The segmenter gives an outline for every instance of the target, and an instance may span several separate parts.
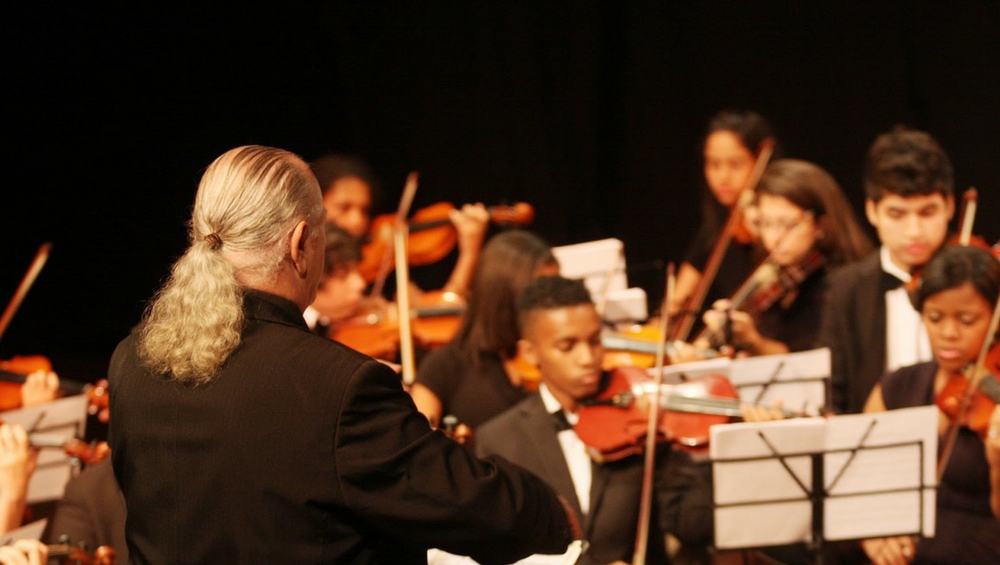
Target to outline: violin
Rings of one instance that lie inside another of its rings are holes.
[[[374,305],[365,312],[332,329],[329,337],[372,357],[394,359],[399,346],[399,330],[398,309],[396,304],[376,299]],[[466,303],[457,293],[442,291],[425,292],[410,310],[413,339],[417,345],[426,349],[434,349],[448,343],[458,331]]]
[[[799,286],[810,276],[824,266],[826,262],[822,253],[815,248],[810,251],[795,265],[780,266],[770,260],[765,260],[740,287],[731,299],[731,309],[747,313],[755,320],[775,304],[783,301],[787,304],[794,300]],[[731,338],[706,328],[699,337],[706,336],[712,348],[718,350],[724,345],[730,345]]]
[[[574,429],[593,459],[600,462],[619,460],[629,456],[643,453],[647,435],[649,399],[654,396],[656,384],[644,369],[626,366],[607,373],[600,393],[582,405],[578,413],[579,420]],[[721,375],[707,375],[679,383],[661,383],[659,391],[659,415],[656,427],[657,443],[670,442],[691,453],[702,453],[708,448],[711,425],[730,423],[734,418],[742,417],[742,404],[737,390],[727,378]],[[782,411],[789,417],[801,415],[790,411]]]
[[[935,398],[935,403],[949,419],[948,426],[942,442],[937,470],[937,476],[939,481],[943,476],[958,436],[959,427],[965,427],[977,433],[985,441],[992,412],[1000,398],[1000,388],[995,375],[1000,373],[1000,342],[993,341],[1000,326],[1000,300],[997,300],[982,346],[969,376],[961,372],[956,375],[951,375]]]
[[[447,256],[456,245],[458,235],[450,219],[450,213],[456,209],[452,203],[440,202],[419,210],[408,220],[407,255],[408,264],[417,266],[435,263]],[[370,284],[391,266],[393,230],[397,213],[379,215],[372,220],[368,241],[362,246],[362,258],[358,266],[359,273]],[[495,206],[488,208],[491,223],[504,226],[522,226],[530,224],[534,218],[534,211],[529,203],[517,203],[511,206]]]
[[[1000,342],[996,342],[987,352],[982,364],[985,374],[979,378],[977,383],[973,384],[967,376],[961,372],[950,375],[942,389],[935,397],[935,403],[944,414],[957,425],[966,427],[985,439],[993,410],[1000,401],[1000,382],[996,377],[1000,372]],[[967,403],[963,411],[963,403]]]
[[[21,407],[21,386],[25,383],[27,375],[37,371],[52,371],[52,365],[47,357],[40,355],[13,356],[10,360],[0,360],[0,411],[12,410]],[[59,390],[65,394],[86,394],[88,398],[88,415],[98,415],[102,421],[107,421],[108,401],[108,382],[105,378],[98,380],[95,384],[83,383],[76,381],[59,379]]]
[[[110,453],[110,447],[105,441],[101,441],[92,443],[76,438],[65,439],[40,433],[30,433],[28,437],[29,443],[32,447],[40,449],[45,448],[55,448],[62,449],[67,456],[78,460],[82,463],[87,465],[99,463],[105,459]]]
[[[87,551],[85,547],[79,545],[71,544],[67,536],[63,536],[58,544],[47,544],[49,559],[56,559],[63,565],[117,565],[117,553],[111,546],[103,545],[95,549],[92,553]]]

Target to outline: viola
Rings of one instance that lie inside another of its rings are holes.
[[[601,392],[581,407],[578,413],[580,419],[574,428],[595,461],[616,461],[629,456],[643,453],[647,437],[649,400],[655,393],[655,383],[645,370],[635,367],[621,367],[606,374]],[[691,452],[704,452],[708,445],[711,425],[727,423],[742,416],[742,406],[737,390],[727,378],[721,375],[707,375],[684,382],[660,385],[659,398],[660,409],[656,428],[657,442],[672,442],[681,448]],[[792,412],[784,412],[789,416],[800,415]]]
[[[452,203],[440,202],[417,211],[407,222],[409,234],[407,240],[407,263],[415,266],[431,264],[441,260],[450,253],[457,243],[457,233],[450,219],[450,213],[456,209]],[[362,258],[357,268],[366,281],[370,284],[391,266],[393,230],[397,213],[379,215],[372,220],[367,243],[362,246]],[[495,206],[488,208],[491,223],[504,226],[522,226],[530,224],[534,218],[534,209],[528,203],[518,203],[511,206]]]
[[[26,380],[27,375],[37,371],[52,371],[52,365],[47,357],[40,355],[13,356],[10,360],[0,360],[0,411],[15,409],[21,407],[21,387]],[[101,379],[92,384],[64,379],[59,379],[59,388],[62,394],[86,394],[88,398],[88,414],[93,415],[98,415],[102,421],[107,421],[108,401],[108,383],[107,379]]]

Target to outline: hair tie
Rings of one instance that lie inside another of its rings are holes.
[[[205,240],[213,251],[220,249],[223,243],[222,240],[218,234],[213,232],[204,237]]]

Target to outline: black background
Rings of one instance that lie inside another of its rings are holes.
[[[914,1],[821,3],[777,0],[739,3],[685,2],[328,2],[321,4],[276,3],[242,8],[137,3],[118,12],[85,3],[15,3],[2,9],[3,130],[0,298],[5,305],[42,242],[54,244],[47,264],[0,342],[0,358],[32,353],[48,355],[62,376],[88,382],[103,376],[111,350],[139,318],[146,301],[186,245],[185,224],[200,171],[218,155],[237,145],[256,143],[283,147],[310,159],[328,151],[354,152],[370,160],[385,185],[381,213],[393,209],[408,171],[421,173],[416,208],[439,201],[496,203],[526,201],[537,209],[533,229],[556,246],[615,236],[624,241],[632,279],[658,301],[665,262],[678,260],[696,224],[700,172],[699,143],[707,118],[724,107],[751,107],[771,119],[788,156],[812,160],[832,172],[861,212],[861,162],[874,136],[900,122],[929,131],[944,145],[955,165],[957,191],[975,184],[981,196],[976,231],[993,243],[1000,235],[994,216],[999,202],[1000,9],[997,3]]]

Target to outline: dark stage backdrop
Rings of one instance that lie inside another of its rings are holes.
[[[89,381],[103,376],[111,349],[138,319],[145,303],[185,244],[185,222],[201,170],[217,155],[239,144],[256,143],[285,147],[310,159],[328,151],[355,152],[371,161],[384,184],[383,212],[393,209],[408,171],[422,173],[416,207],[436,202],[530,202],[538,213],[532,228],[556,246],[613,236],[624,240],[632,281],[660,300],[665,262],[678,260],[697,220],[700,139],[706,119],[723,107],[755,108],[773,121],[788,156],[813,160],[831,171],[861,211],[861,163],[874,136],[900,122],[928,130],[939,139],[954,160],[958,190],[975,184],[982,197],[977,231],[994,242],[1000,235],[994,216],[1000,202],[1000,113],[1000,10],[997,3],[919,1],[823,3],[788,1],[739,3],[689,2],[374,2],[278,3],[236,11],[205,5],[192,9],[140,2],[123,11],[96,10],[92,4],[16,3],[3,9],[3,205],[0,298],[6,304],[40,243],[53,242],[51,258],[0,343],[0,359],[28,353],[48,354],[63,377]]]

